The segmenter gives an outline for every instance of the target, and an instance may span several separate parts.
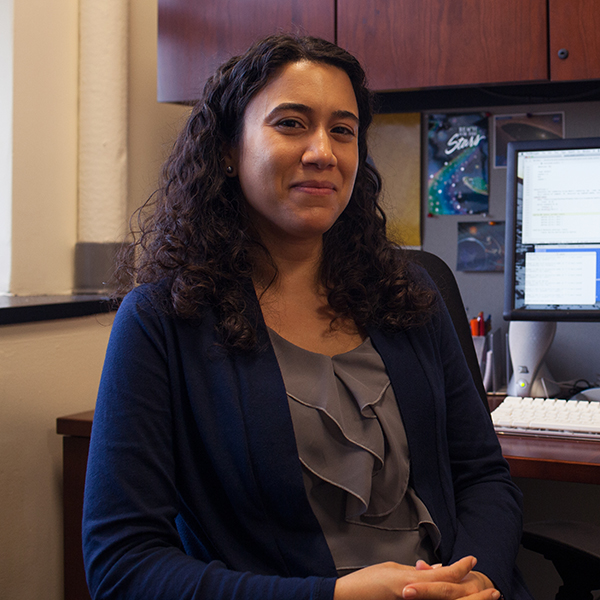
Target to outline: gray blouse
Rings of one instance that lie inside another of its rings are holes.
[[[407,440],[399,409],[383,361],[368,338],[358,347],[348,352],[331,357],[305,350],[289,342],[269,328],[269,334],[275,350],[286,388],[299,455],[303,468],[304,482],[311,507],[321,526],[340,575],[373,564],[389,561],[412,565],[419,559],[436,562],[435,552],[440,540],[440,534],[427,509],[409,485],[410,464]]]

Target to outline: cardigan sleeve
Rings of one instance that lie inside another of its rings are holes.
[[[94,600],[126,599],[195,600],[248,600],[258,598],[266,600],[332,600],[335,578],[315,577],[286,577],[232,571],[221,561],[205,557],[193,557],[186,554],[176,526],[181,501],[176,484],[176,462],[173,447],[173,414],[170,395],[169,355],[165,341],[165,317],[152,307],[152,302],[138,289],[127,296],[116,315],[107,351],[94,418],[86,480],[83,523],[83,552],[88,584]]]
[[[486,574],[508,598],[519,597],[529,598],[528,594],[521,596],[517,589],[521,588],[520,579],[514,567],[520,542],[522,527],[521,492],[511,480],[508,465],[503,457],[490,417],[474,385],[455,332],[444,306],[440,315],[439,338],[440,359],[442,364],[446,404],[445,430],[453,485],[456,517],[456,532],[450,562],[469,554],[476,556],[478,563],[476,569]]]

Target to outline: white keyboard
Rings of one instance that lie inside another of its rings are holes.
[[[523,435],[530,435],[553,436],[574,439],[595,439],[600,441],[600,402],[571,400],[534,398],[524,398],[508,396],[492,413],[492,418],[496,432]]]

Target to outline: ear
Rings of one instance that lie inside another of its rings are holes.
[[[238,172],[238,167],[239,153],[237,148],[228,148],[223,155],[223,163],[226,175],[226,176],[231,177],[236,177]]]

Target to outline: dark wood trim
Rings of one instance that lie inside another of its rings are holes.
[[[57,433],[62,435],[84,437],[90,438],[91,433],[94,411],[95,410],[91,410],[62,417],[57,418]]]
[[[64,543],[63,547],[64,555],[64,600],[90,600],[90,596],[85,575],[82,550],[82,519],[85,478],[89,447],[89,437],[80,437],[72,435],[66,435],[63,439],[63,519]]]
[[[0,325],[23,323],[86,316],[109,312],[116,309],[116,304],[107,297],[96,295],[53,295],[49,296],[0,296]]]
[[[63,523],[64,541],[63,545],[64,559],[64,600],[90,600],[90,596],[86,582],[82,551],[82,517],[85,480],[90,438],[94,411],[90,410],[57,419],[57,433],[63,435]]]
[[[499,438],[503,453],[510,466],[512,477],[518,477],[579,483],[600,484],[600,442],[594,441],[572,441],[561,439],[504,435],[500,434]]]
[[[600,80],[529,84],[441,88],[395,91],[376,94],[376,111],[380,113],[392,113],[423,112],[453,109],[465,110],[485,107],[596,101],[600,100]]]

